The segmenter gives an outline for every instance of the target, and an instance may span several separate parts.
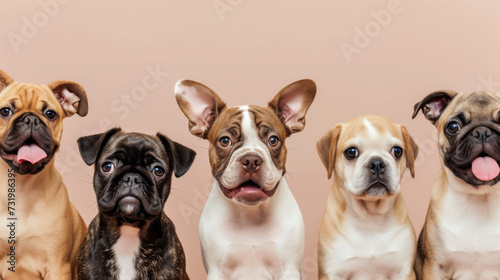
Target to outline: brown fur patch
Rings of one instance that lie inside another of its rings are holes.
[[[280,120],[277,116],[270,108],[266,108],[257,106],[250,106],[249,111],[253,114],[255,123],[260,137],[262,142],[266,144],[270,152],[273,161],[275,166],[279,169],[285,171],[286,154],[287,152],[285,144],[285,140],[287,136],[287,133],[285,128]],[[270,136],[277,136],[280,142],[278,146],[274,147],[269,146],[268,143]]]
[[[233,107],[224,110],[220,113],[218,118],[214,122],[208,134],[207,138],[210,144],[209,151],[209,158],[213,176],[216,177],[221,174],[228,164],[231,154],[242,145],[241,124],[241,111],[239,111],[237,107]],[[231,138],[231,145],[227,147],[222,147],[219,141],[224,136]]]

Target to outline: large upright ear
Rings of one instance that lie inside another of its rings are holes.
[[[157,133],[157,136],[160,140],[164,146],[169,156],[172,160],[174,170],[174,174],[176,177],[180,177],[188,171],[192,164],[196,155],[196,152],[178,143],[159,133]]]
[[[414,163],[418,155],[419,151],[418,145],[415,143],[413,139],[408,132],[405,126],[401,126],[401,130],[403,137],[405,147],[404,149],[406,157],[406,167],[409,168],[412,177],[414,178],[415,176]]]
[[[448,90],[441,91],[437,91],[430,94],[426,96],[423,100],[419,102],[414,105],[414,111],[412,117],[413,120],[421,109],[424,115],[424,116],[434,124],[438,120],[442,113],[449,103],[458,93],[454,91]]]
[[[330,179],[332,175],[335,163],[335,155],[337,144],[337,142],[341,132],[341,125],[339,124],[334,128],[329,131],[317,142],[316,147],[318,153],[322,162],[326,168],[328,175],[328,179]]]
[[[302,131],[305,125],[305,116],[316,95],[316,85],[313,80],[306,79],[295,82],[285,87],[267,104],[278,116],[286,127],[287,135],[289,135],[293,133]]]
[[[104,133],[87,136],[82,137],[77,140],[79,150],[82,157],[84,161],[88,166],[94,164],[104,146],[112,136],[122,130],[119,128],[113,128]]]
[[[86,116],[88,112],[88,102],[85,90],[84,91],[83,87],[76,83],[68,81],[55,81],[47,86],[51,89],[64,110],[67,117],[71,116],[76,113],[81,116]]]
[[[210,128],[213,123],[222,110],[227,106],[216,93],[206,86],[197,82],[189,80],[179,80],[175,86],[175,97],[180,108],[189,121],[189,129],[192,134],[206,139]]]
[[[13,82],[13,79],[4,72],[5,71],[0,70],[0,92],[10,84]]]

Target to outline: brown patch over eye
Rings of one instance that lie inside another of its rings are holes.
[[[217,177],[226,167],[232,153],[241,146],[241,120],[242,112],[237,108],[229,108],[222,111],[216,119],[208,134],[208,139],[211,144],[209,148],[209,157],[213,175]]]
[[[250,106],[250,111],[254,118],[255,124],[258,129],[258,133],[261,140],[268,148],[273,162],[275,166],[282,170],[285,170],[286,154],[286,149],[284,139],[286,139],[287,133],[282,123],[276,114],[268,108],[264,108],[255,106]]]

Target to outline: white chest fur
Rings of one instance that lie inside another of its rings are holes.
[[[136,273],[135,266],[135,260],[136,256],[140,249],[139,228],[128,226],[121,226],[120,229],[120,236],[116,243],[112,247],[116,260],[116,264],[119,276],[118,279],[121,280],[130,280],[134,278]]]
[[[300,210],[288,187],[285,179],[283,179],[274,196],[266,202],[265,211],[264,220],[248,218],[249,210],[254,208],[246,209],[246,213],[233,207],[248,207],[236,205],[223,196],[218,186],[214,186],[208,199],[200,220],[199,231],[204,263],[208,273],[208,280],[233,279],[265,279],[294,280],[302,279],[302,262],[304,246],[304,224]]]
[[[414,249],[414,236],[410,227],[406,225],[402,225],[395,223],[390,223],[383,227],[371,227],[367,225],[361,225],[352,221],[344,223],[343,232],[329,248],[326,248],[327,254],[324,265],[326,274],[332,279],[406,279],[411,272]]]
[[[439,227],[445,252],[444,267],[456,276],[470,276],[477,279],[483,279],[487,276],[493,275],[500,278],[500,198],[497,194],[499,185],[492,187],[487,186],[489,190],[479,194],[458,193],[453,191],[449,192],[444,201],[439,216],[440,225]],[[478,188],[478,192],[483,191]]]

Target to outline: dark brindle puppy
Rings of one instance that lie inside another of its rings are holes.
[[[173,224],[163,211],[164,204],[170,192],[172,172],[177,177],[181,176],[190,168],[196,153],[190,149],[179,144],[160,134],[153,136],[136,133],[125,133],[115,128],[105,133],[78,138],[80,152],[87,165],[95,164],[94,184],[99,212],[89,226],[89,232],[80,249],[77,271],[79,279],[149,279],[189,279],[185,269],[185,260],[184,253]]]

